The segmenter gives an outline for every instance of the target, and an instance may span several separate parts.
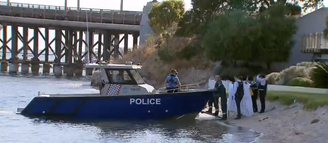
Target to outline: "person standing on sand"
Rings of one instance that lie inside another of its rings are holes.
[[[215,76],[215,84],[213,88],[213,97],[209,100],[207,104],[208,104],[208,110],[204,112],[206,113],[211,114],[213,114],[212,108],[213,110],[213,103],[214,105],[215,111],[214,115],[217,116],[219,111],[218,104],[218,100],[217,89],[216,89],[218,86],[218,82],[220,79],[220,77],[219,76]]]
[[[175,69],[171,69],[171,70],[170,74],[166,77],[165,84],[166,82],[166,88],[168,93],[178,92],[179,87],[180,89],[181,84],[177,75],[178,73]]]
[[[242,98],[243,100],[244,92],[244,85],[242,81],[238,78],[235,75],[234,78],[235,82],[233,84],[233,95],[235,95],[235,101],[237,109],[237,117],[234,119],[241,119],[242,114],[241,113],[241,107],[240,109]]]
[[[267,92],[267,82],[265,76],[266,75],[260,74],[262,75],[257,75],[256,80],[257,81],[259,82],[258,86],[259,96],[261,104],[261,111],[258,113],[264,113],[265,111],[265,99]]]
[[[228,100],[229,98],[228,103],[228,111],[231,112],[237,112],[236,104],[235,99],[235,94],[234,96],[233,92],[234,94],[233,85],[235,81],[236,80],[232,77],[228,77],[229,84],[228,87]]]
[[[222,85],[221,77],[218,75],[216,75],[215,78],[216,81],[214,89],[213,88],[214,94],[214,103],[216,110],[214,114],[216,116],[218,116],[219,111],[218,104],[218,99],[221,98],[220,103],[221,108],[222,112],[222,118],[219,120],[227,120],[227,99],[226,90],[223,84]]]
[[[259,82],[256,81],[256,78],[250,77],[248,79],[250,84],[251,84],[250,86],[253,93],[252,98],[253,111],[254,113],[258,112],[257,100],[258,96],[258,86]]]

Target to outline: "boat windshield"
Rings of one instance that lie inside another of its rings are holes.
[[[143,79],[140,75],[136,70],[122,70],[116,69],[118,70],[110,69],[106,69],[106,73],[111,84],[134,84],[132,85],[139,84],[143,84],[145,83]]]
[[[137,83],[138,84],[144,84],[145,82],[139,73],[140,72],[138,72],[135,70],[130,70],[130,72]]]

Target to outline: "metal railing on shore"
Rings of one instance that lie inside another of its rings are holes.
[[[324,38],[324,34],[322,33],[310,33],[312,34],[304,35],[302,38],[302,42],[301,51],[307,53],[318,53],[325,52],[322,50],[328,50],[328,40]]]

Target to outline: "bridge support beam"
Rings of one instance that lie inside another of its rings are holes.
[[[104,42],[103,49],[103,61],[109,62],[110,60],[110,53],[111,49],[110,46],[111,48],[112,35],[107,31],[105,31],[104,34],[104,40],[103,44]]]
[[[18,26],[16,25],[11,25],[12,31],[12,36],[11,57],[9,61],[10,65],[9,63],[9,74],[17,74],[18,68],[18,56],[17,58],[18,50],[17,52],[18,48]]]
[[[139,34],[133,34],[133,49],[137,49],[138,44],[138,40]]]
[[[38,55],[39,51],[39,31],[38,27],[34,27],[33,36],[33,50],[32,52],[34,57],[31,60],[31,70],[33,75],[37,75],[39,74],[40,66],[39,53]],[[44,41],[47,42],[49,41]],[[46,34],[46,31],[45,32]]]
[[[94,44],[93,46],[94,40],[94,34],[93,36],[94,32],[93,31],[89,31],[88,36],[88,40],[87,38],[88,42],[88,49],[89,61],[92,62],[93,58],[93,50]]]
[[[115,34],[114,41],[114,58],[115,60],[118,59],[119,55],[119,51],[120,53],[119,49],[120,39],[119,34]]]
[[[127,54],[128,52],[128,34],[124,34],[124,54]]]
[[[8,62],[6,61],[7,59],[7,50],[8,46],[7,45],[10,40],[7,41],[7,25],[2,25],[2,36],[3,34],[2,38],[3,36],[2,41],[2,48],[1,46],[2,51],[1,64],[1,71],[3,72],[7,72],[8,70]]]

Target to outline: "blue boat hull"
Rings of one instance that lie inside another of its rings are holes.
[[[212,96],[212,91],[202,91],[200,92],[194,92],[178,93],[164,94],[144,95],[122,96],[105,96],[65,97],[35,97],[20,113],[25,116],[62,117],[76,119],[93,119],[116,120],[139,120],[176,118],[186,117],[195,119],[198,114],[205,106],[207,102]]]

